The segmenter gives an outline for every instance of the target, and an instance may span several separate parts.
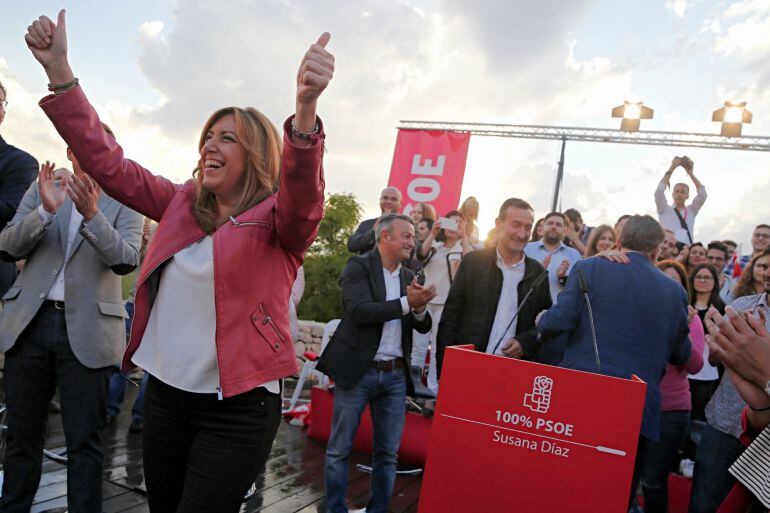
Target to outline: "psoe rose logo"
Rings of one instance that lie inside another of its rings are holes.
[[[553,380],[546,376],[537,376],[534,380],[532,392],[524,395],[524,406],[534,412],[539,413],[547,413],[550,407],[553,385]]]

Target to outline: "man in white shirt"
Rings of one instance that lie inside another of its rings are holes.
[[[535,327],[535,319],[540,312],[551,307],[551,298],[547,276],[539,262],[527,256],[524,250],[534,225],[534,211],[529,203],[519,198],[509,198],[501,206],[495,224],[496,246],[469,253],[463,260],[450,289],[439,326],[437,341],[437,369],[440,373],[446,347],[451,345],[474,344],[475,350],[504,356],[556,364],[559,360],[558,348],[550,347],[552,358],[543,358],[543,346]]]
[[[411,217],[390,213],[380,219],[375,234],[377,246],[366,254],[350,258],[340,278],[344,307],[343,318],[315,368],[331,377],[335,382],[332,429],[327,448],[325,470],[327,509],[330,513],[348,513],[345,499],[348,471],[348,459],[364,408],[369,405],[372,415],[374,438],[373,470],[371,484],[371,499],[365,511],[372,513],[383,513],[387,510],[395,479],[397,453],[405,420],[405,397],[414,390],[410,372],[412,330],[427,334],[431,327],[431,318],[425,307],[436,295],[435,287],[422,287],[401,262],[409,257],[415,245],[414,231]]]
[[[44,165],[37,181],[27,191],[13,219],[0,234],[0,257],[11,260],[27,259],[24,269],[4,298],[5,305],[0,317],[0,350],[6,353],[5,380],[8,426],[5,472],[0,512],[30,511],[40,478],[44,428],[48,404],[58,386],[68,455],[67,479],[69,511],[101,511],[102,454],[99,434],[106,415],[107,385],[117,348],[125,345],[125,311],[121,293],[121,275],[129,273],[138,265],[142,217],[106,195],[82,170],[72,154],[67,150],[76,174],[55,175],[52,163]]]
[[[670,166],[659,183],[655,193],[655,200],[658,218],[663,228],[674,232],[678,241],[688,245],[692,244],[695,240],[694,233],[694,220],[708,197],[704,186],[693,174],[694,164],[692,160],[685,156],[683,157],[674,157]],[[689,197],[689,186],[684,183],[678,183],[674,185],[672,192],[673,203],[669,205],[666,201],[665,192],[666,188],[670,186],[670,179],[675,169],[680,166],[683,168],[695,185],[697,193],[691,204],[686,206],[686,202]]]

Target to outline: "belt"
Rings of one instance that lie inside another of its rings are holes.
[[[57,310],[65,310],[65,305],[64,301],[52,300],[48,300],[44,301],[44,305],[51,307]]]
[[[391,371],[395,369],[404,368],[405,366],[403,358],[398,358],[391,360],[374,360],[369,363],[369,367],[374,368],[379,371]]]

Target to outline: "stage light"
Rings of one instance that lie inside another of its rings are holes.
[[[724,103],[724,107],[714,111],[712,117],[712,122],[722,122],[720,135],[727,137],[737,137],[741,136],[742,128],[742,124],[747,124],[752,122],[752,113],[746,109],[746,102],[731,102],[729,101]]]
[[[625,101],[623,105],[613,108],[612,113],[612,118],[622,118],[620,130],[627,132],[635,132],[639,130],[641,119],[653,119],[653,109],[643,105],[643,102],[633,102]]]

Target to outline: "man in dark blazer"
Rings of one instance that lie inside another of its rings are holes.
[[[380,219],[376,232],[377,247],[366,254],[350,258],[341,276],[344,311],[343,319],[318,362],[317,369],[331,377],[335,382],[332,429],[327,448],[325,470],[327,509],[330,513],[348,513],[345,499],[348,471],[348,458],[364,408],[369,404],[372,415],[374,434],[373,472],[371,483],[371,498],[367,508],[368,512],[386,513],[395,478],[397,454],[405,419],[405,397],[414,391],[408,364],[411,360],[412,329],[424,334],[430,331],[432,321],[425,307],[435,295],[435,287],[425,288],[418,284],[411,272],[401,265],[401,261],[408,258],[415,245],[414,230],[410,217],[389,213]]]
[[[437,372],[441,370],[445,348],[454,345],[473,344],[478,351],[532,360],[538,356],[542,343],[535,328],[535,318],[542,311],[551,307],[551,298],[546,273],[540,263],[524,254],[524,248],[529,240],[534,222],[534,211],[527,202],[517,198],[511,198],[502,203],[496,223],[497,242],[495,247],[472,252],[465,256],[455,277],[445,304],[439,327],[437,339]],[[522,307],[517,317],[513,318],[518,307]]]
[[[567,340],[562,367],[628,379],[633,375],[639,376],[647,385],[637,463],[642,461],[648,441],[659,441],[661,403],[659,386],[667,364],[684,365],[690,357],[689,327],[687,311],[688,302],[684,289],[655,267],[658,250],[665,236],[663,228],[653,217],[635,215],[628,219],[623,229],[619,243],[626,263],[615,263],[610,258],[594,257],[582,260],[575,265],[565,288],[559,295],[559,301],[537,321],[538,330],[544,335],[567,334]],[[597,366],[589,313],[584,297],[586,290],[591,304],[601,368]],[[636,472],[632,492],[639,481]]]
[[[382,192],[380,197],[379,204],[382,213],[381,217],[364,220],[359,225],[354,233],[349,239],[347,243],[348,250],[353,253],[363,254],[373,249],[376,243],[375,238],[375,230],[378,220],[385,215],[398,213],[401,207],[402,197],[401,192],[396,187],[386,187]]]
[[[31,155],[6,143],[0,135],[0,232],[13,217],[23,196],[37,175],[38,163]],[[11,286],[16,277],[16,267],[14,263],[0,261],[0,297],[2,297]],[[5,88],[0,82],[0,126],[3,122],[6,112],[7,101]]]

